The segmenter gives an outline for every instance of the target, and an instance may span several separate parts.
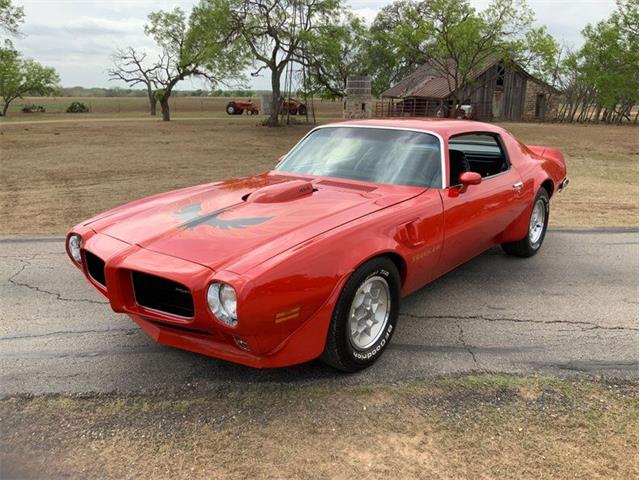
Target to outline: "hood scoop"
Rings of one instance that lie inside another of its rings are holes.
[[[309,195],[316,191],[311,182],[304,180],[295,180],[268,186],[259,189],[253,192],[246,197],[245,201],[251,203],[276,203],[289,201],[301,197]]]

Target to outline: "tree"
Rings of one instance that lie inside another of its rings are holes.
[[[340,0],[202,0],[197,8],[203,18],[211,12],[225,11],[229,16],[229,34],[240,50],[247,51],[251,54],[255,68],[251,75],[258,76],[264,70],[270,71],[272,95],[271,112],[267,125],[277,126],[282,94],[282,76],[288,65],[296,59],[302,57],[303,40],[321,25],[338,16]]]
[[[369,30],[370,43],[365,53],[365,59],[367,70],[372,76],[372,93],[378,96],[425,62],[424,58],[413,49],[406,48],[406,43],[412,40],[411,38],[403,38],[403,33],[418,28],[420,22],[429,6],[427,2],[410,0],[397,0],[382,8],[375,18]]]
[[[23,21],[24,15],[24,7],[17,7],[13,5],[11,0],[0,0],[0,32],[6,35],[14,36],[19,36],[20,34],[19,28]],[[12,45],[9,39],[4,39],[4,48],[11,48]]]
[[[522,39],[514,42],[514,47],[511,53],[511,58],[527,71],[536,77],[545,81],[551,85],[556,86],[558,82],[559,68],[559,59],[561,55],[561,51],[560,46],[553,36],[547,31],[546,27],[541,27],[528,30]]]
[[[561,121],[598,122],[620,123],[624,120],[631,120],[631,110],[638,100],[638,0],[618,0],[616,11],[608,18],[594,25],[588,25],[582,32],[585,42],[579,50],[568,55],[562,65],[565,96],[565,101],[559,116]]]
[[[346,83],[349,76],[367,74],[367,66],[365,60],[365,52],[369,43],[369,32],[365,25],[364,20],[347,10],[342,15],[340,21],[323,23],[314,31],[307,32],[307,36],[303,38],[305,47],[295,61],[308,69],[309,75],[305,89],[311,92],[318,92],[323,98],[340,98],[346,94]]]
[[[43,66],[31,59],[23,59],[21,55],[17,51],[10,48],[0,48],[0,96],[4,103],[2,109],[1,115],[6,116],[7,111],[11,102],[17,98],[21,98],[25,95],[36,95],[40,96],[47,95],[54,92],[59,81],[59,77],[54,68]]]
[[[120,80],[132,86],[141,84],[145,86],[149,103],[149,114],[155,117],[156,113],[157,100],[155,92],[157,87],[155,79],[158,74],[159,63],[148,64],[146,52],[137,52],[132,46],[125,49],[117,49],[112,56],[113,66],[108,72],[110,80]]]
[[[206,30],[199,9],[194,9],[188,22],[184,12],[179,7],[169,12],[165,11],[154,12],[148,15],[149,22],[145,27],[145,33],[153,38],[162,50],[152,74],[157,89],[154,94],[160,103],[164,122],[170,120],[169,99],[176,84],[188,77],[196,77],[203,78],[211,84],[224,83],[225,79],[240,76],[245,63],[238,48],[230,43],[227,24],[228,17],[224,17],[222,11],[213,12],[207,19],[211,25],[216,25],[216,29]]]
[[[494,60],[516,61],[528,54],[530,62],[542,50],[543,41],[550,40],[544,29],[530,34],[534,15],[523,0],[493,0],[486,9],[479,11],[472,7],[468,0],[424,0],[420,1],[402,0],[383,10],[371,28],[376,30],[374,46],[378,45],[378,51],[386,46],[398,60],[399,66],[392,66],[392,71],[379,71],[386,81],[373,83],[389,83],[397,80],[398,73],[405,74],[422,63],[429,63],[434,73],[445,78],[457,101],[468,93],[473,86],[475,75]],[[535,48],[529,48],[528,40],[539,41]],[[392,59],[386,59],[386,65],[393,65]],[[384,60],[380,65],[385,66]]]

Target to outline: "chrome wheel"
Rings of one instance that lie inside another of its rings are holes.
[[[351,305],[349,316],[349,341],[356,350],[366,350],[375,344],[383,333],[388,322],[391,308],[391,295],[389,286],[385,278],[378,276],[372,276],[364,281],[357,290]]]
[[[531,244],[533,245],[537,244],[540,240],[542,236],[544,229],[546,218],[546,209],[544,201],[542,199],[538,199],[535,203],[531,216],[530,220],[529,229],[529,239]]]

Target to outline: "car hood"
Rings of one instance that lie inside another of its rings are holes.
[[[262,175],[204,185],[176,191],[141,200],[110,211],[87,222],[94,231],[157,252],[198,263],[214,270],[229,269],[236,260],[243,258],[243,265],[254,266],[313,237],[353,220],[420,194],[425,188],[381,185],[327,178],[293,176],[274,171]]]

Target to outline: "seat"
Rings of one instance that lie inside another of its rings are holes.
[[[459,177],[461,173],[470,171],[470,165],[468,160],[464,152],[457,150],[449,149],[450,186],[458,185],[460,184]]]

